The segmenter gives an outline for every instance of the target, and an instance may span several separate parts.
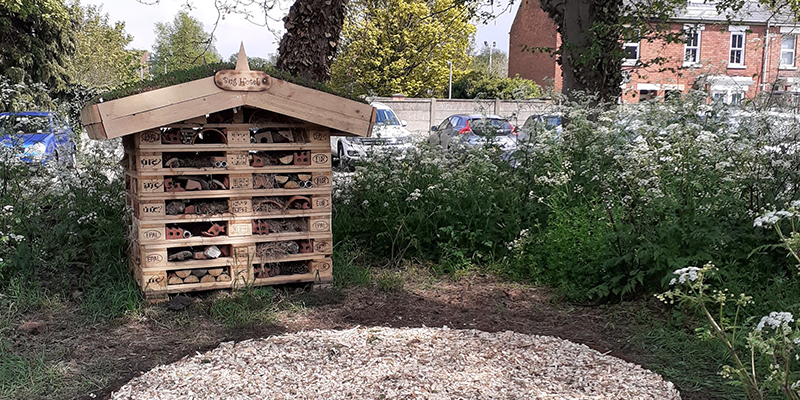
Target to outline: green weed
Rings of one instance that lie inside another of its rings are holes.
[[[246,287],[236,291],[229,297],[225,297],[214,300],[209,310],[211,316],[218,321],[228,326],[232,327],[252,324],[256,323],[263,324],[269,324],[275,322],[276,310],[273,289],[270,287]]]

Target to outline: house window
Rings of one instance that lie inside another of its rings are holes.
[[[745,93],[743,88],[733,87],[728,87],[715,90],[712,90],[711,94],[713,101],[735,106],[740,106],[743,102]]]
[[[686,41],[684,51],[684,65],[694,65],[699,64],[700,60],[700,53],[701,31],[695,28],[686,29]]]
[[[640,45],[638,42],[628,42],[623,44],[623,49],[625,54],[625,58],[623,60],[623,66],[631,66],[635,65],[639,59],[639,55]]]
[[[796,35],[783,35],[781,41],[780,67],[787,68],[793,68],[795,65]]]
[[[730,46],[729,67],[744,67],[744,46],[745,32],[731,32]]]

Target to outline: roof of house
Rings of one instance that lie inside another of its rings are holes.
[[[749,23],[754,24],[765,24],[769,21],[773,25],[789,25],[793,26],[797,24],[792,13],[775,11],[757,1],[745,1],[741,9],[734,13],[718,11],[717,6],[714,1],[692,1],[690,0],[685,9],[676,11],[674,19],[677,22],[711,22],[743,24]]]
[[[340,135],[370,137],[375,118],[375,111],[372,106],[313,89],[272,78],[268,88],[262,91],[243,91],[219,88],[213,76],[108,101],[88,105],[81,110],[82,124],[92,139],[108,139],[156,128],[231,108],[246,106],[270,111],[328,128]],[[243,46],[239,54],[236,71],[250,72],[246,62]]]

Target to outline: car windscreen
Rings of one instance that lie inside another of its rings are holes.
[[[376,124],[393,125],[400,125],[399,121],[395,115],[391,110],[386,110],[378,109],[376,115]]]
[[[0,116],[0,132],[4,135],[21,134],[50,133],[50,120],[49,116],[8,115]]]
[[[472,131],[479,135],[485,136],[496,135],[507,135],[513,130],[511,125],[507,120],[492,118],[484,118],[480,119],[470,119],[469,124]]]

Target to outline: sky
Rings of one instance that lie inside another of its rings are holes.
[[[171,22],[176,13],[187,4],[187,0],[162,0],[157,6],[143,4],[136,0],[82,0],[81,4],[102,5],[103,12],[108,14],[111,21],[125,21],[126,31],[134,37],[130,48],[151,50],[155,39],[154,26],[156,22]],[[247,21],[240,15],[230,15],[220,22],[216,32],[216,48],[226,60],[230,55],[238,52],[240,42],[244,42],[248,57],[265,57],[272,53],[276,53],[279,41],[283,26],[281,19],[293,2],[289,0],[283,2],[283,10],[275,10],[272,16],[275,20],[269,21],[269,25],[276,33]],[[496,48],[507,53],[509,44],[508,34],[518,4],[515,4],[513,10],[507,11],[488,25],[479,25],[475,39],[479,49],[486,40],[491,47],[492,41],[496,42]],[[189,14],[204,23],[207,31],[211,30],[217,18],[217,13],[212,0],[188,0],[192,7]],[[254,15],[258,15],[259,10],[253,10]],[[150,3],[155,0],[145,0]]]

